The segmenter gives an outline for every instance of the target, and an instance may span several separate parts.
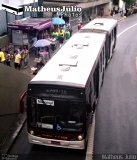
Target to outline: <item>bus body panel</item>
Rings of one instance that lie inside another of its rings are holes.
[[[35,144],[43,145],[48,146],[60,147],[64,148],[79,149],[85,149],[85,139],[80,141],[71,141],[59,140],[55,140],[47,138],[43,138],[31,135],[32,134],[28,134],[28,138],[30,143]]]
[[[117,38],[117,33],[118,21],[112,18],[96,18],[90,22],[81,29],[81,32],[87,32],[85,31],[89,32],[100,33],[98,34],[102,33],[106,34],[107,38],[107,46],[108,48],[106,56],[107,56],[107,60],[106,64],[107,66],[107,62],[108,64],[113,55],[116,44]]]

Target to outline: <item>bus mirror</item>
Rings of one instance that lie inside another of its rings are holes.
[[[19,101],[19,111],[20,113],[24,113],[25,109],[24,103],[26,94],[27,94],[27,91],[26,91],[20,96]]]
[[[92,110],[91,104],[87,104],[87,111],[89,114]]]

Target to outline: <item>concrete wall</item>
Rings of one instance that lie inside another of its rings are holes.
[[[7,32],[7,28],[6,19],[6,12],[2,10],[0,10],[0,35],[1,35],[5,32]]]
[[[5,46],[9,45],[9,39],[8,35],[4,35],[6,36],[1,36],[0,39],[0,48],[4,48]]]
[[[109,3],[104,5],[104,16],[110,16],[112,8],[112,2]]]
[[[22,93],[26,90],[28,82],[29,82],[31,78],[28,76],[15,69],[2,64],[0,64],[0,115],[15,113],[18,113],[19,111],[19,98]]]

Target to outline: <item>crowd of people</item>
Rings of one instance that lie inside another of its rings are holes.
[[[11,61],[15,62],[14,63],[14,65],[15,69],[21,70],[20,69],[22,68],[20,67],[26,68],[28,64],[29,58],[29,52],[26,46],[23,46],[23,48],[19,47],[21,48],[13,50],[13,48],[9,46],[10,47],[4,47],[6,48],[2,50],[0,47],[0,63],[4,64],[10,67],[11,67]]]
[[[67,24],[63,26],[57,26],[59,25],[54,26],[54,29],[52,33],[52,37],[59,41],[60,47],[61,47],[65,39],[68,40],[72,35],[72,31],[73,33],[72,29],[69,24]]]
[[[29,53],[30,55],[28,48],[26,46],[22,46],[15,50],[13,46],[9,46],[7,47],[3,48],[5,49],[0,48],[0,63],[4,64],[11,67],[12,66],[14,66],[14,68],[20,70],[22,68],[26,68],[28,67],[29,59]],[[45,36],[40,38],[39,36],[39,39],[43,38],[42,39],[54,40],[53,39],[58,42],[60,47],[63,45],[64,41],[69,39],[72,35],[72,29],[69,24],[64,24],[66,25],[54,25],[53,30],[51,30],[50,34],[49,32],[45,32]],[[45,56],[41,56],[40,53],[49,53],[49,50],[52,49],[52,46],[48,46],[44,48],[44,52],[42,47],[42,49],[40,48],[38,53],[39,57],[41,60],[41,63],[43,59],[42,58]],[[48,49],[45,50],[45,48],[46,48]],[[35,60],[34,61],[35,63]],[[44,66],[44,63],[43,64]]]

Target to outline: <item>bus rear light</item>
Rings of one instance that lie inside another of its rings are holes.
[[[78,140],[82,140],[83,139],[83,135],[78,135],[77,139],[78,137]]]
[[[32,129],[30,132],[31,135],[34,135],[34,131]]]

